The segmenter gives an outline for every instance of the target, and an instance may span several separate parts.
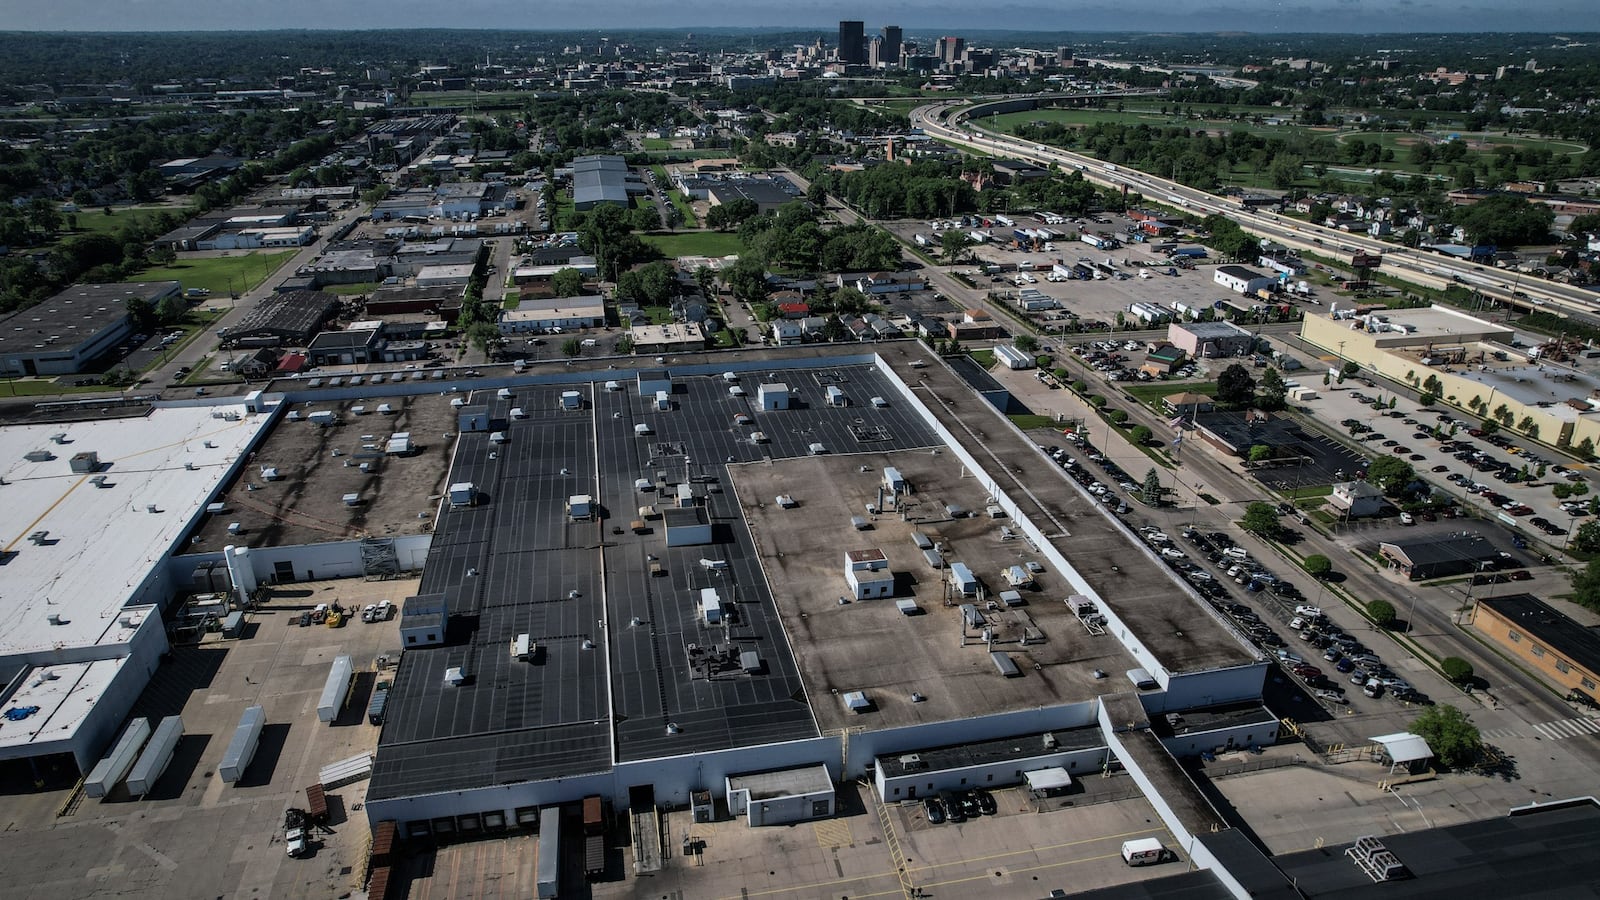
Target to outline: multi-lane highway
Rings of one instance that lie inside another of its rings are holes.
[[[985,103],[967,107],[959,100],[917,107],[910,115],[911,125],[947,143],[1045,165],[1054,164],[1079,170],[1087,179],[1100,185],[1137,191],[1152,201],[1199,215],[1221,213],[1255,233],[1305,253],[1327,255],[1360,251],[1384,254],[1382,270],[1419,285],[1439,289],[1456,283],[1510,307],[1551,312],[1600,325],[1600,295],[1583,288],[1532,278],[1430,252],[1410,249],[1361,234],[1346,232],[1242,207],[1237,201],[1203,192],[1175,181],[1061,149],[1035,144],[970,124],[969,120],[985,114]]]

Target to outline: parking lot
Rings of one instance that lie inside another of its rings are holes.
[[[1013,248],[1012,229],[1046,228],[1058,233],[1076,234],[1085,229],[1125,238],[1132,220],[1110,214],[1097,214],[1099,221],[1068,219],[1064,224],[1048,225],[1035,215],[1009,214],[1015,226],[992,225],[985,230],[977,226],[957,230],[991,232],[995,239],[969,248],[972,261],[951,267],[979,288],[991,291],[1013,304],[1023,287],[1059,301],[1059,308],[1027,313],[1044,331],[1111,330],[1120,312],[1130,328],[1140,324],[1128,311],[1131,304],[1144,303],[1167,306],[1176,301],[1198,308],[1232,295],[1212,281],[1216,261],[1196,260],[1199,264],[1187,270],[1155,248],[1172,242],[1188,248],[1196,245],[1167,240],[1125,244],[1103,251],[1073,238],[1048,242],[1051,249]],[[919,234],[931,243],[918,249],[936,261],[945,262],[939,244],[940,232],[935,232],[927,221],[900,221],[885,225],[901,239],[913,243]],[[1050,274],[1057,263],[1069,269],[1081,265],[1080,273],[1098,271],[1100,276],[1052,281]]]
[[[43,771],[44,788],[34,787],[28,765],[10,762],[0,771],[7,825],[0,833],[0,874],[8,897],[37,898],[104,896],[243,896],[327,898],[355,890],[364,876],[368,830],[362,808],[365,781],[328,791],[329,823],[313,832],[309,858],[290,859],[284,850],[284,810],[305,805],[305,787],[318,781],[320,767],[375,749],[378,730],[366,723],[366,702],[383,674],[372,669],[375,657],[398,648],[398,622],[299,627],[300,613],[334,600],[357,609],[385,600],[397,604],[417,587],[414,578],[387,581],[349,580],[295,584],[273,589],[268,603],[249,614],[241,640],[208,633],[199,644],[175,646],[135,705],[133,715],[153,718],[181,714],[185,730],[170,766],[145,796],[132,799],[120,785],[102,800],[85,798],[67,772]],[[266,722],[255,757],[237,783],[227,784],[217,775],[218,764],[244,708],[258,704],[266,709]],[[333,724],[319,722],[316,708],[334,656],[351,654],[357,674],[344,710]]]
[[[1408,461],[1423,480],[1431,484],[1438,494],[1469,507],[1513,530],[1520,539],[1530,538],[1552,550],[1564,549],[1567,533],[1591,514],[1590,493],[1562,502],[1550,490],[1557,484],[1587,483],[1588,466],[1519,446],[1513,435],[1473,434],[1479,423],[1462,413],[1427,409],[1403,398],[1394,399],[1394,409],[1387,408],[1393,395],[1379,389],[1354,384],[1348,388],[1327,390],[1308,404],[1329,430],[1341,430],[1375,457],[1386,452]]]

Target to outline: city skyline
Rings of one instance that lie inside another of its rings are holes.
[[[464,0],[444,8],[418,0],[330,5],[302,0],[282,0],[268,16],[233,0],[198,7],[175,0],[137,0],[114,8],[89,0],[65,0],[53,4],[10,8],[7,28],[24,31],[210,31],[296,29],[349,30],[382,26],[415,28],[462,27],[487,29],[522,28],[539,31],[614,28],[620,20],[635,28],[690,30],[711,28],[836,29],[840,19],[863,20],[870,34],[885,24],[897,23],[908,29],[982,29],[1090,32],[1187,32],[1245,31],[1255,33],[1562,32],[1571,24],[1587,21],[1593,10],[1571,0],[1537,0],[1512,7],[1484,2],[1448,5],[1421,0],[1304,0],[1242,0],[1220,5],[1191,0],[1172,0],[1154,18],[1145,10],[1106,9],[1096,5],[1058,6],[1009,2],[989,2],[920,6],[889,2],[800,8],[778,4],[676,3],[640,0],[620,8],[535,10],[511,0]]]

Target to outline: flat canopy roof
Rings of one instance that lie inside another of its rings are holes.
[[[1385,751],[1393,762],[1399,764],[1425,760],[1433,758],[1434,754],[1424,738],[1415,734],[1403,732],[1372,737],[1371,740],[1383,746]]]
[[[1071,777],[1064,768],[1058,766],[1023,772],[1030,790],[1039,791],[1069,788],[1072,783]]]

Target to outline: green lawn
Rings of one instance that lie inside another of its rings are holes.
[[[520,292],[514,291],[507,291],[502,298],[502,308],[505,310],[515,310],[520,304]]]
[[[662,150],[667,150],[671,149],[671,143],[668,139],[652,138],[643,138],[641,141],[642,148],[647,151]]]
[[[377,289],[378,284],[370,282],[326,285],[319,288],[319,290],[337,295],[352,296],[371,293]]]
[[[64,385],[48,378],[12,378],[0,380],[4,387],[0,389],[0,397],[29,396],[48,396],[46,395],[121,391],[120,387],[96,385],[80,387],[68,384]],[[81,377],[99,377],[85,375]]]
[[[996,363],[996,358],[993,350],[983,349],[968,350],[968,356],[975,362],[986,369],[992,369]]]
[[[1007,417],[1020,429],[1026,431],[1028,430],[1054,428],[1054,421],[1050,416],[1037,414],[1014,414]]]
[[[669,187],[671,182],[664,165],[656,164],[651,167],[657,178],[658,183],[681,215],[683,227],[693,228],[698,227],[699,221],[694,211],[690,200],[680,192]]]
[[[180,281],[185,288],[207,288],[215,295],[225,296],[231,291],[245,292],[262,283],[295,254],[292,250],[250,251],[240,255],[179,260],[171,266],[150,268],[126,280],[133,282],[147,282],[171,280]]]
[[[1216,382],[1191,383],[1170,381],[1119,385],[1113,389],[1129,395],[1139,402],[1148,406],[1157,407],[1163,397],[1182,392],[1191,392],[1212,395],[1216,389]]]
[[[141,224],[167,211],[176,211],[188,215],[185,210],[162,207],[112,207],[113,214],[108,216],[100,209],[84,209],[72,215],[76,217],[77,233],[112,233],[131,224]]]
[[[694,231],[673,233],[652,233],[642,236],[643,241],[656,249],[667,258],[686,256],[725,256],[742,254],[746,249],[734,232]]]

